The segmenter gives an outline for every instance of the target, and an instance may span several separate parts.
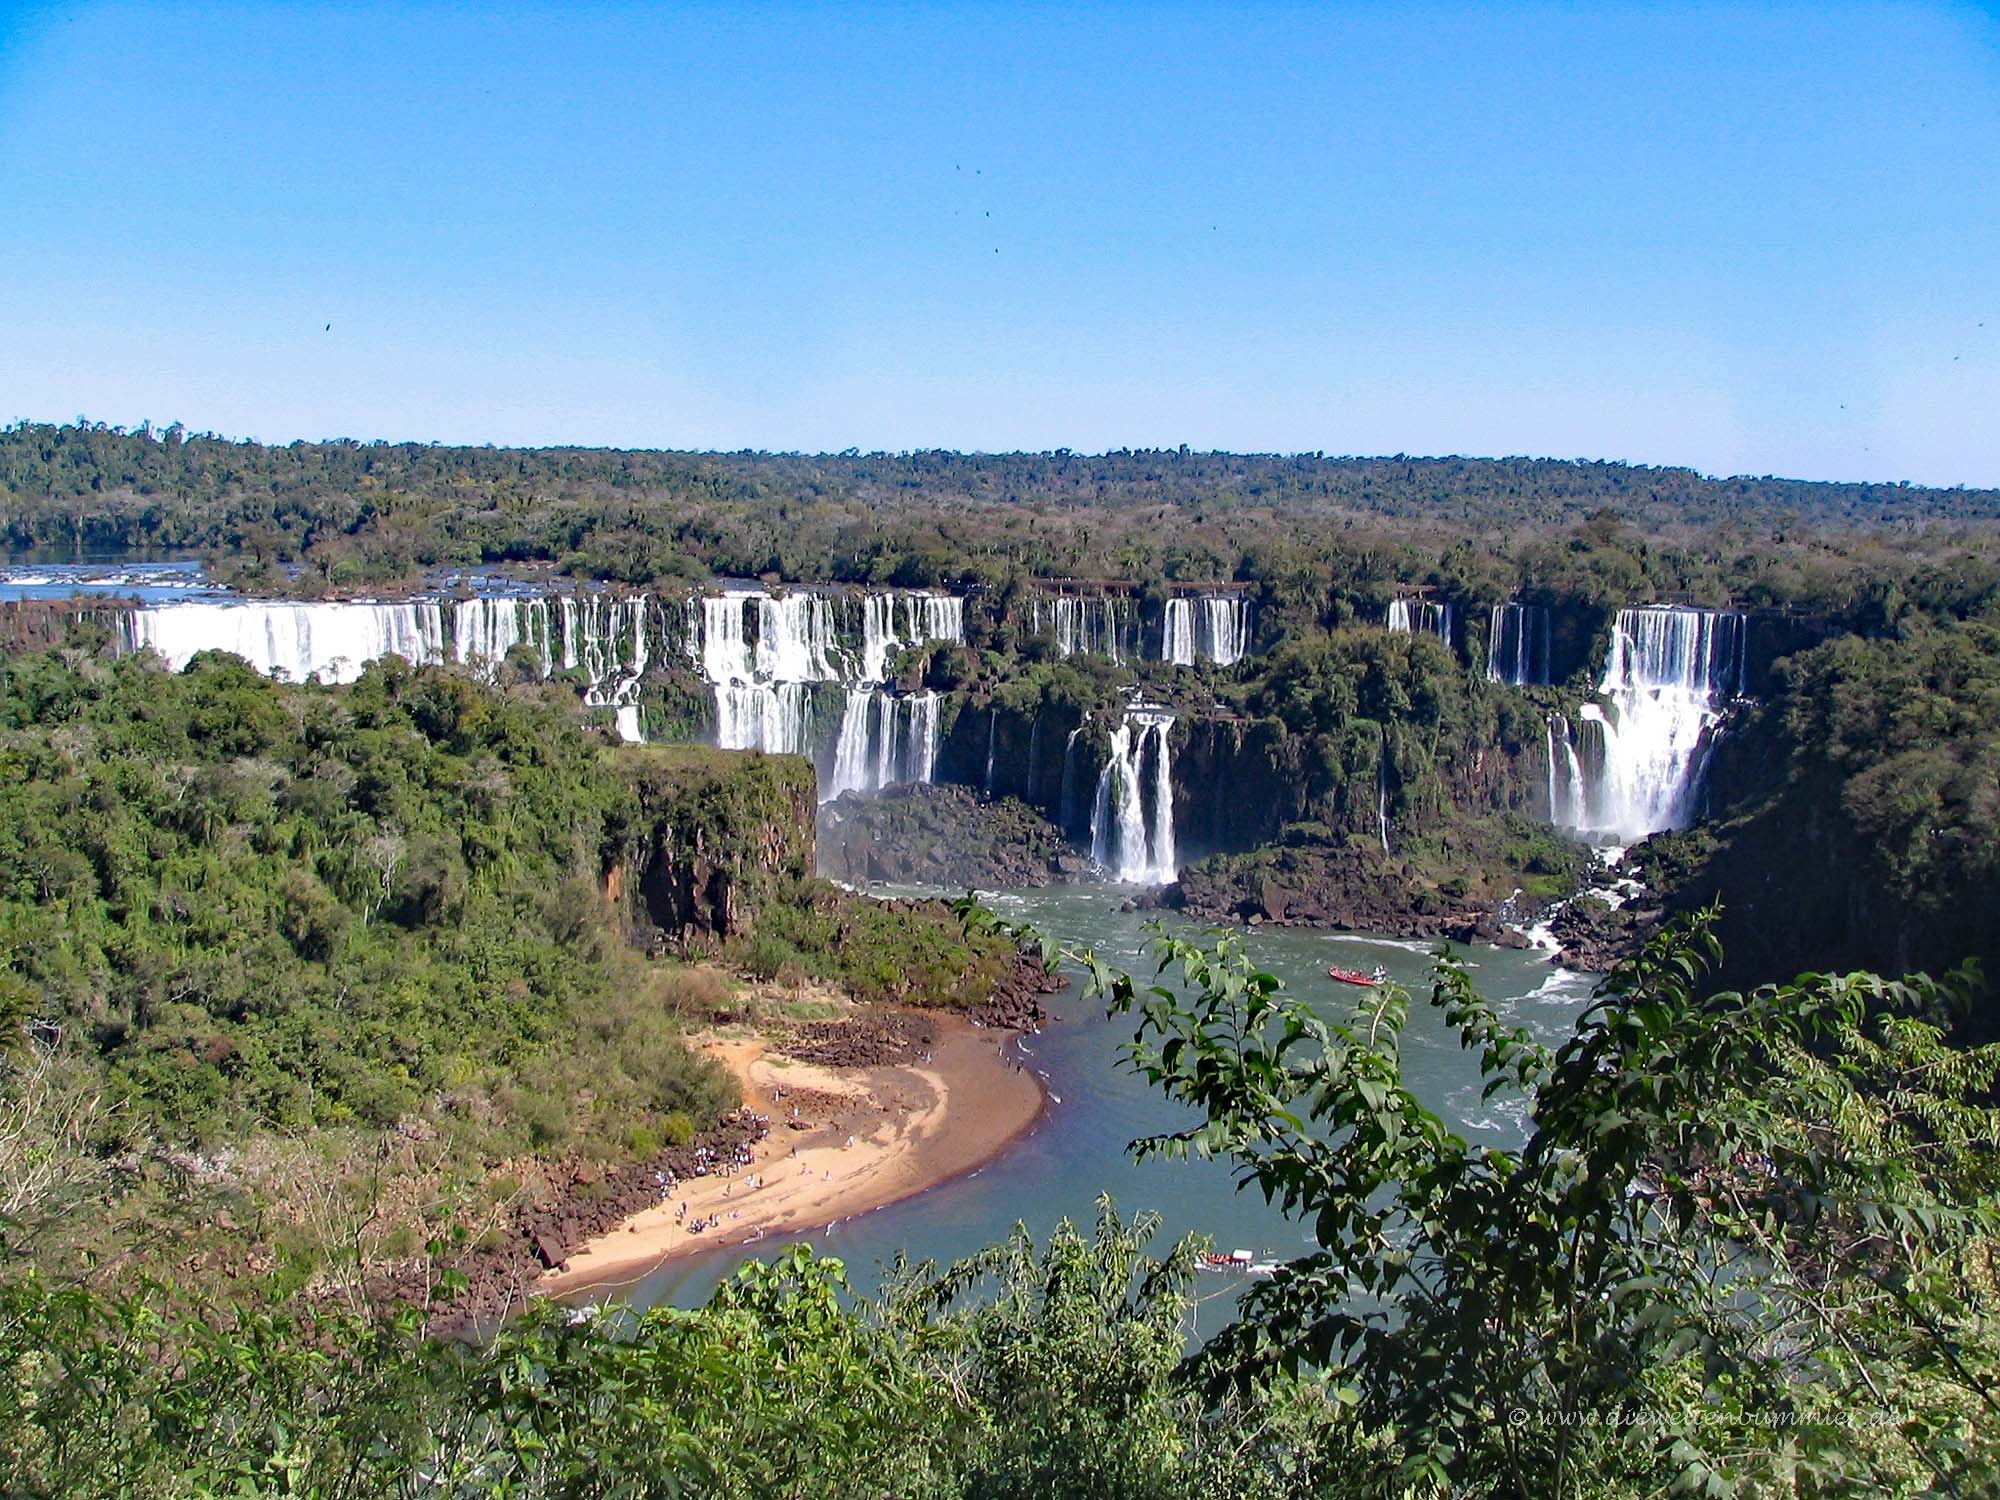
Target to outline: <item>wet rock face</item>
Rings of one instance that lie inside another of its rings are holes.
[[[1283,826],[1305,816],[1309,800],[1307,777],[1297,762],[1296,746],[1288,743],[1275,720],[1243,721],[1194,717],[1188,720],[1174,756],[1176,791],[1175,819],[1177,846],[1188,856],[1247,850],[1275,839]]]
[[[819,873],[855,884],[867,882],[908,883],[979,889],[1037,887],[1068,880],[1081,863],[1059,831],[1030,807],[1010,797],[989,801],[960,786],[913,784],[871,795],[849,793],[819,809]]]
[[[1039,1029],[1045,1018],[1040,997],[1063,990],[1069,983],[1067,978],[1044,967],[1038,955],[1022,953],[985,1001],[964,1012],[976,1024],[987,1028],[1025,1032]]]
[[[1548,928],[1561,947],[1559,962],[1567,968],[1583,972],[1604,973],[1635,952],[1658,930],[1664,915],[1658,907],[1612,907],[1601,901],[1585,896],[1565,905],[1551,920]]]
[[[12,652],[37,650],[78,643],[79,636],[99,631],[114,645],[132,606],[121,601],[20,600],[0,602],[0,651]]]

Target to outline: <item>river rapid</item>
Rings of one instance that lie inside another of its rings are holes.
[[[762,1242],[756,1253],[765,1258],[799,1238],[843,1259],[858,1289],[873,1291],[884,1266],[899,1253],[946,1262],[1003,1239],[1018,1221],[1042,1237],[1063,1217],[1088,1226],[1099,1193],[1109,1192],[1125,1216],[1152,1209],[1163,1217],[1158,1254],[1184,1233],[1208,1234],[1219,1250],[1249,1249],[1260,1259],[1293,1257],[1309,1248],[1309,1232],[1266,1205],[1255,1189],[1238,1193],[1227,1161],[1134,1162],[1127,1148],[1139,1136],[1182,1128],[1193,1116],[1154,1091],[1124,1063],[1120,1049],[1132,1037],[1134,1021],[1111,1018],[1075,984],[1047,1002],[1052,1019],[1043,1032],[1014,1043],[1022,1062],[1041,1076],[1050,1100],[1036,1127],[980,1170],[897,1204],[799,1236]],[[1423,1103],[1469,1140],[1514,1146],[1526,1137],[1525,1101],[1504,1095],[1483,1101],[1476,1055],[1463,1051],[1441,1016],[1426,1005],[1432,959],[1425,944],[1372,936],[1262,927],[1242,930],[1249,956],[1330,1021],[1345,1019],[1361,991],[1325,978],[1328,963],[1367,970],[1379,964],[1413,996],[1402,1052],[1406,1080]],[[1093,947],[1106,962],[1152,982],[1148,924],[1163,914],[1119,911],[1131,888],[1105,885],[1004,892],[985,898],[1008,921],[1029,923],[1070,947]],[[1543,952],[1478,947],[1459,950],[1501,1017],[1550,1043],[1565,1037],[1590,998],[1594,977],[1554,968]],[[738,1249],[672,1263],[617,1294],[634,1305],[699,1305],[745,1256]],[[1168,916],[1174,932],[1197,937],[1203,929]]]

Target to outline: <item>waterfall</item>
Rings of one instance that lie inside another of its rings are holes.
[[[1117,596],[1084,597],[1061,595],[1045,597],[1036,595],[1030,603],[1030,631],[1037,634],[1051,632],[1059,656],[1066,657],[1080,653],[1106,656],[1115,665],[1124,661],[1127,601]]]
[[[938,701],[935,694],[894,695],[886,690],[890,666],[898,651],[932,642],[964,640],[962,599],[929,592],[876,592],[861,596],[859,648],[841,630],[841,613],[830,596],[801,589],[778,598],[760,590],[733,588],[701,600],[698,639],[690,638],[690,655],[717,695],[717,745],[724,748],[816,755],[812,693],[814,684],[840,684],[847,689],[823,797],[933,777],[937,750]]]
[[[909,720],[906,741],[905,777],[908,781],[930,783],[934,777],[938,744],[939,710],[939,694],[927,691],[912,695],[903,701],[907,709]]]
[[[1546,728],[1548,761],[1548,801],[1550,821],[1559,827],[1581,828],[1585,821],[1584,776],[1570,722],[1558,713],[1550,717]]]
[[[579,674],[586,704],[611,709],[622,738],[643,738],[639,699],[647,676],[659,665],[691,667],[712,687],[719,746],[815,755],[815,686],[835,683],[848,691],[841,731],[868,734],[865,760],[878,771],[853,783],[875,786],[932,778],[937,761],[940,701],[935,694],[874,694],[865,714],[851,724],[856,689],[885,686],[894,655],[908,647],[964,640],[964,601],[932,591],[882,591],[861,596],[859,639],[842,629],[842,609],[829,594],[802,589],[779,596],[757,587],[731,586],[663,606],[649,597],[587,589],[540,598],[484,595],[444,602],[172,602],[130,611],[123,643],[130,649],[152,648],[177,670],[204,649],[235,653],[265,675],[349,683],[375,658],[396,653],[421,666],[453,661],[489,677],[515,648],[529,646],[544,677],[561,671]]]
[[[939,694],[928,692],[898,696],[873,686],[860,686],[848,693],[836,742],[833,766],[822,800],[830,800],[850,791],[871,792],[896,784],[932,781],[937,753]]]
[[[888,654],[901,643],[896,640],[896,598],[890,594],[863,594],[862,599],[862,675],[873,683],[888,677]]]
[[[758,749],[770,753],[809,754],[811,750],[809,684],[800,683],[727,682],[715,684],[718,747],[726,749]]]
[[[333,683],[353,682],[370,661],[397,654],[419,666],[455,661],[490,677],[511,650],[524,643],[532,648],[544,677],[556,671],[558,632],[563,670],[584,669],[587,703],[617,708],[622,734],[638,737],[636,695],[648,661],[647,599],[562,595],[553,619],[548,600],[477,596],[456,601],[175,603],[131,612],[125,643],[130,649],[153,648],[177,671],[201,650],[221,650],[240,656],[262,674],[298,681],[312,676]]]
[[[828,801],[852,790],[872,790],[880,785],[880,774],[870,746],[887,738],[870,733],[879,695],[873,689],[861,688],[848,693],[837,737],[832,771],[822,797]]]
[[[580,597],[565,594],[561,601],[564,670],[582,669],[586,679],[585,705],[613,708],[618,734],[627,741],[643,741],[637,698],[650,659],[648,635],[648,596],[622,597],[593,593]]]
[[[1567,827],[1607,834],[1628,843],[1660,830],[1686,826],[1694,814],[1702,772],[1726,703],[1747,691],[1746,620],[1741,614],[1681,608],[1643,607],[1620,610],[1614,621],[1599,693],[1610,705],[1586,704],[1581,708],[1571,757],[1582,793],[1564,805],[1557,819]]]
[[[1388,748],[1385,725],[1381,730],[1378,751],[1377,790],[1378,832],[1382,851],[1385,856],[1391,854],[1389,835],[1387,771],[1388,759]]]
[[[1541,606],[1510,602],[1493,606],[1489,619],[1487,675],[1490,680],[1516,686],[1549,684],[1550,680],[1550,624],[1547,610]]]
[[[873,682],[887,679],[890,657],[904,649],[936,641],[963,642],[963,600],[957,597],[930,593],[901,594],[873,593],[863,596],[863,636],[860,672],[862,679]]]
[[[1131,709],[1110,736],[1111,754],[1099,778],[1091,823],[1092,859],[1121,883],[1168,884],[1177,877],[1169,736],[1174,717],[1162,711]]]
[[[760,591],[732,590],[701,599],[700,668],[716,695],[717,746],[727,749],[756,749],[771,753],[812,754],[811,683],[840,679],[834,663],[838,645],[831,602],[822,596],[799,592],[778,599]]]
[[[1175,665],[1190,666],[1196,661],[1193,616],[1193,601],[1183,598],[1177,598],[1167,601],[1163,623],[1162,660]]]
[[[1453,607],[1448,603],[1436,603],[1428,600],[1397,598],[1390,603],[1386,626],[1392,632],[1433,634],[1450,647],[1453,642]]]
[[[993,794],[995,774],[997,727],[997,707],[989,709],[989,729],[984,776],[984,795],[990,799]]]
[[[489,678],[507,654],[524,636],[524,615],[528,607],[526,602],[500,598],[476,597],[457,601],[451,608],[451,659],[460,664],[472,665]],[[542,619],[546,622],[546,606],[539,601],[532,602],[542,607]]]
[[[701,652],[701,672],[712,684],[747,683],[754,679],[754,665],[746,630],[746,607],[755,596],[730,594],[702,599]]]
[[[132,610],[124,642],[131,649],[152,649],[177,672],[201,651],[218,650],[237,655],[262,674],[297,682],[314,676],[327,683],[352,683],[370,661],[394,653],[419,666],[448,659],[442,607],[432,600],[391,603],[252,601],[240,603],[176,603]]]
[[[757,679],[788,683],[838,680],[840,676],[829,656],[837,647],[831,601],[822,595],[794,592],[778,599],[768,595],[734,596],[757,611],[758,625],[754,656],[754,674]]]
[[[1237,595],[1207,595],[1167,600],[1162,627],[1162,661],[1189,667],[1203,661],[1222,666],[1233,665],[1247,653],[1249,634],[1249,600]]]
[[[553,652],[554,644],[553,629],[548,600],[539,598],[524,602],[520,607],[525,617],[525,634],[536,650],[540,675],[545,679],[553,675],[555,669]]]
[[[1206,648],[1209,659],[1219,666],[1234,665],[1248,653],[1251,627],[1251,611],[1248,599],[1240,596],[1209,596],[1200,601],[1207,634]]]

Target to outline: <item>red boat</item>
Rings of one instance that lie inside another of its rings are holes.
[[[1329,965],[1327,972],[1329,977],[1338,981],[1362,987],[1373,987],[1384,982],[1387,978],[1386,971],[1378,965],[1371,973]]]

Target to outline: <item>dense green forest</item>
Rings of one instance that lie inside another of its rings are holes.
[[[335,442],[268,447],[181,432],[21,424],[0,432],[0,543],[13,550],[186,549],[210,553],[257,587],[323,589],[412,580],[425,567],[541,563],[641,585],[708,575],[908,585],[1004,586],[1023,579],[1113,580],[1137,585],[1229,581],[1251,585],[1267,609],[1338,616],[1336,596],[1382,594],[1398,582],[1431,584],[1470,604],[1517,596],[1611,604],[1684,593],[1715,603],[1789,605],[1877,623],[1909,608],[1965,615],[2000,595],[1999,492],[1704,477],[1687,470],[1528,459],[1371,459],[1153,451],[1104,454],[696,454],[580,449],[515,450]],[[278,565],[306,564],[295,579]]]
[[[1235,1319],[1184,1360],[1197,1246],[1147,1259],[1151,1223],[1105,1215],[1090,1236],[1064,1226],[1040,1248],[1022,1236],[952,1267],[903,1266],[874,1302],[849,1295],[839,1265],[802,1248],[743,1270],[704,1309],[577,1319],[534,1312],[478,1347],[421,1341],[406,1324],[208,1304],[163,1309],[156,1293],[116,1302],[15,1272],[0,1281],[0,1472],[12,1493],[954,1496],[1327,1496],[1975,1495],[2000,1482],[1990,1409],[2000,1395],[1993,1271],[1996,1050],[1952,1054],[1920,1014],[1949,1006],[1949,985],[1816,976],[1754,992],[1708,994],[1702,981],[1716,954],[1705,915],[1613,974],[1569,1041],[1552,1051],[1503,1024],[1447,959],[1432,996],[1495,1087],[1528,1094],[1535,1128],[1518,1152],[1468,1146],[1404,1089],[1397,1052],[1409,1001],[1386,986],[1337,1026],[1320,1021],[1226,941],[1212,948],[1161,937],[1159,962],[1186,975],[1191,999],[1095,967],[1098,993],[1137,1021],[1130,1061],[1199,1116],[1186,1132],[1139,1143],[1146,1154],[1219,1154],[1312,1230],[1316,1246],[1248,1295]]]
[[[1781,693],[1753,710],[1721,741],[1712,778],[1717,818],[1688,832],[1655,837],[1643,858],[1651,875],[1685,911],[1722,896],[1731,978],[1760,978],[1801,963],[1913,968],[1977,958],[1990,981],[2000,974],[2000,620],[1936,624],[1916,620],[1882,639],[1837,638],[1783,662]],[[1976,1030],[2000,1035],[2000,1019],[1989,1002],[1976,1010]]]
[[[560,688],[483,686],[462,674],[383,660],[349,688],[277,685],[218,653],[176,675],[139,656],[107,660],[78,649],[0,659],[0,1043],[8,1079],[42,1099],[67,1094],[89,1105],[41,1149],[105,1193],[102,1217],[60,1199],[5,1214],[0,1240],[61,1264],[114,1252],[161,1259],[175,1243],[170,1217],[201,1243],[214,1239],[193,1181],[283,1202],[298,1185],[280,1142],[315,1141],[338,1179],[383,1136],[423,1145],[426,1204],[409,1203],[392,1240],[460,1215],[455,1200],[518,1192],[501,1168],[521,1156],[623,1159],[688,1139],[737,1104],[735,1083],[682,1044],[682,1032],[740,1004],[711,967],[645,960],[633,945],[662,920],[702,938],[723,962],[748,975],[810,974],[858,996],[956,1007],[985,1002],[1015,959],[1004,939],[968,937],[946,912],[889,914],[812,878],[811,768],[795,760],[613,744],[582,725]],[[734,930],[704,911],[652,911],[636,898],[643,871],[671,871],[697,836],[705,869],[727,873]],[[293,1247],[308,1277],[333,1248],[301,1237]],[[357,1185],[380,1192],[382,1170]]]

